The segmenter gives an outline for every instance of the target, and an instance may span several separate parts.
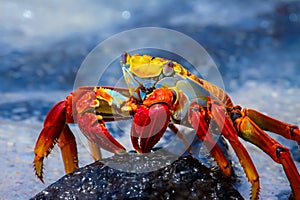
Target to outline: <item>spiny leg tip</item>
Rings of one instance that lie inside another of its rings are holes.
[[[44,183],[43,176],[43,159],[41,158],[39,159],[35,159],[33,163],[33,167],[35,172],[35,174],[42,183]]]

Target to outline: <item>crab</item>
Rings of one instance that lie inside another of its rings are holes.
[[[220,131],[222,136],[230,143],[251,185],[251,199],[258,199],[260,190],[259,175],[248,152],[238,138],[241,138],[255,145],[267,154],[277,163],[281,164],[290,183],[291,189],[295,198],[300,200],[300,175],[291,156],[289,149],[283,146],[269,136],[265,131],[269,131],[295,141],[300,145],[300,129],[295,125],[286,123],[275,119],[255,110],[244,108],[238,105],[234,105],[228,94],[217,86],[191,73],[177,62],[158,57],[154,57],[147,55],[131,55],[125,52],[121,57],[121,64],[125,81],[128,87],[124,88],[93,86],[80,87],[74,91],[64,100],[57,103],[49,112],[44,122],[44,126],[35,145],[34,168],[37,176],[43,183],[43,159],[49,155],[56,143],[60,147],[66,173],[70,173],[78,168],[77,148],[75,138],[67,124],[77,123],[81,131],[86,137],[93,148],[92,155],[95,160],[100,159],[99,148],[118,154],[126,152],[125,148],[110,134],[105,124],[107,122],[132,119],[130,136],[133,147],[138,153],[147,153],[157,144],[168,128],[182,140],[189,149],[188,143],[183,132],[178,129],[177,124],[194,129],[197,136],[207,147],[212,146],[210,153],[220,169],[227,176],[232,175],[230,163],[213,137],[214,133],[209,125],[213,121]]]

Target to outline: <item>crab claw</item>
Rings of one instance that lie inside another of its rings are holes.
[[[160,139],[166,130],[168,126],[170,118],[170,114],[168,106],[165,104],[159,103],[161,104],[155,104],[150,107],[149,108],[143,105],[139,106],[134,116],[133,124],[131,130],[131,139],[133,146],[138,152],[143,153],[149,152],[155,144],[157,144]]]
[[[118,141],[114,139],[105,126],[104,121],[98,118],[100,117],[93,113],[84,113],[83,115],[79,115],[77,119],[77,120],[79,127],[85,136],[93,143],[106,150],[110,152],[117,153],[124,153],[126,150]]]

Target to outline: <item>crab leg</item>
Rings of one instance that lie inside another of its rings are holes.
[[[294,162],[293,161],[289,149],[283,146],[273,139],[263,131],[260,127],[262,123],[258,125],[253,121],[246,115],[245,115],[240,118],[236,119],[235,123],[237,128],[240,133],[240,136],[244,139],[256,145],[265,152],[276,162],[282,165],[286,175],[289,181],[294,195],[296,199],[300,199],[300,176]],[[281,122],[281,123],[277,120],[271,122],[271,118],[265,117],[266,121],[268,125],[274,123],[274,127],[282,127],[282,129],[275,131],[278,132],[283,131],[283,135],[288,136],[287,134],[289,125]],[[262,126],[268,130],[274,130],[270,127],[266,125]],[[258,114],[260,113],[251,111],[250,117],[253,117],[253,113]],[[259,115],[263,116],[262,114]]]
[[[61,154],[63,159],[65,170],[65,171],[67,174],[72,172],[78,168],[78,160],[76,142],[75,138],[73,134],[67,124],[65,124],[57,143],[61,150]]]
[[[260,184],[259,183],[259,176],[255,167],[252,160],[247,151],[238,138],[238,134],[235,128],[232,123],[231,119],[227,116],[223,108],[217,104],[213,103],[211,107],[213,117],[220,128],[223,126],[222,133],[223,136],[228,140],[236,154],[243,168],[250,183],[252,184],[251,199],[258,199],[259,197]]]
[[[66,117],[67,101],[65,100],[60,102],[53,106],[46,118],[44,123],[44,127],[41,132],[37,141],[34,151],[35,155],[34,160],[34,168],[37,176],[43,183],[43,159],[48,156],[56,143],[58,143],[61,149],[62,155],[64,160],[65,168],[66,173],[69,173],[75,170],[78,166],[76,143],[74,136],[66,124]]]
[[[91,153],[92,158],[93,156],[94,161],[100,160],[102,157],[102,156],[99,146],[98,146],[94,143],[90,141],[88,141],[88,143]]]
[[[212,156],[217,163],[220,168],[226,176],[230,176],[231,172],[231,171],[229,163],[221,149],[216,143],[212,137],[212,134],[203,115],[205,112],[202,106],[201,106],[197,104],[192,104],[189,109],[189,121],[195,130],[197,135],[201,141],[204,141],[204,145],[210,150]]]
[[[251,109],[243,109],[243,112],[254,122],[262,129],[268,131],[273,132],[282,136],[288,139],[296,141],[300,147],[300,132],[299,128],[295,125],[288,124],[278,120],[274,119],[255,110]]]

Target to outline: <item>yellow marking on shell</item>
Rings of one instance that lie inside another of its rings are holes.
[[[128,61],[128,63],[130,66],[129,70],[134,74],[139,77],[142,78],[146,78],[155,77],[160,75],[162,71],[164,66],[164,65],[169,61],[162,58],[154,57],[147,55],[145,55],[141,56],[136,54],[132,56],[131,57]]]
[[[177,62],[158,57],[154,57],[147,55],[143,55],[135,54],[131,56],[127,53],[126,61],[126,65],[130,66],[129,70],[137,76],[141,78],[145,78],[154,77],[160,75],[163,69],[164,65],[171,61],[173,64],[173,68],[175,72],[183,76],[184,77],[188,77],[193,80],[199,83],[201,82],[197,76],[191,73]]]

